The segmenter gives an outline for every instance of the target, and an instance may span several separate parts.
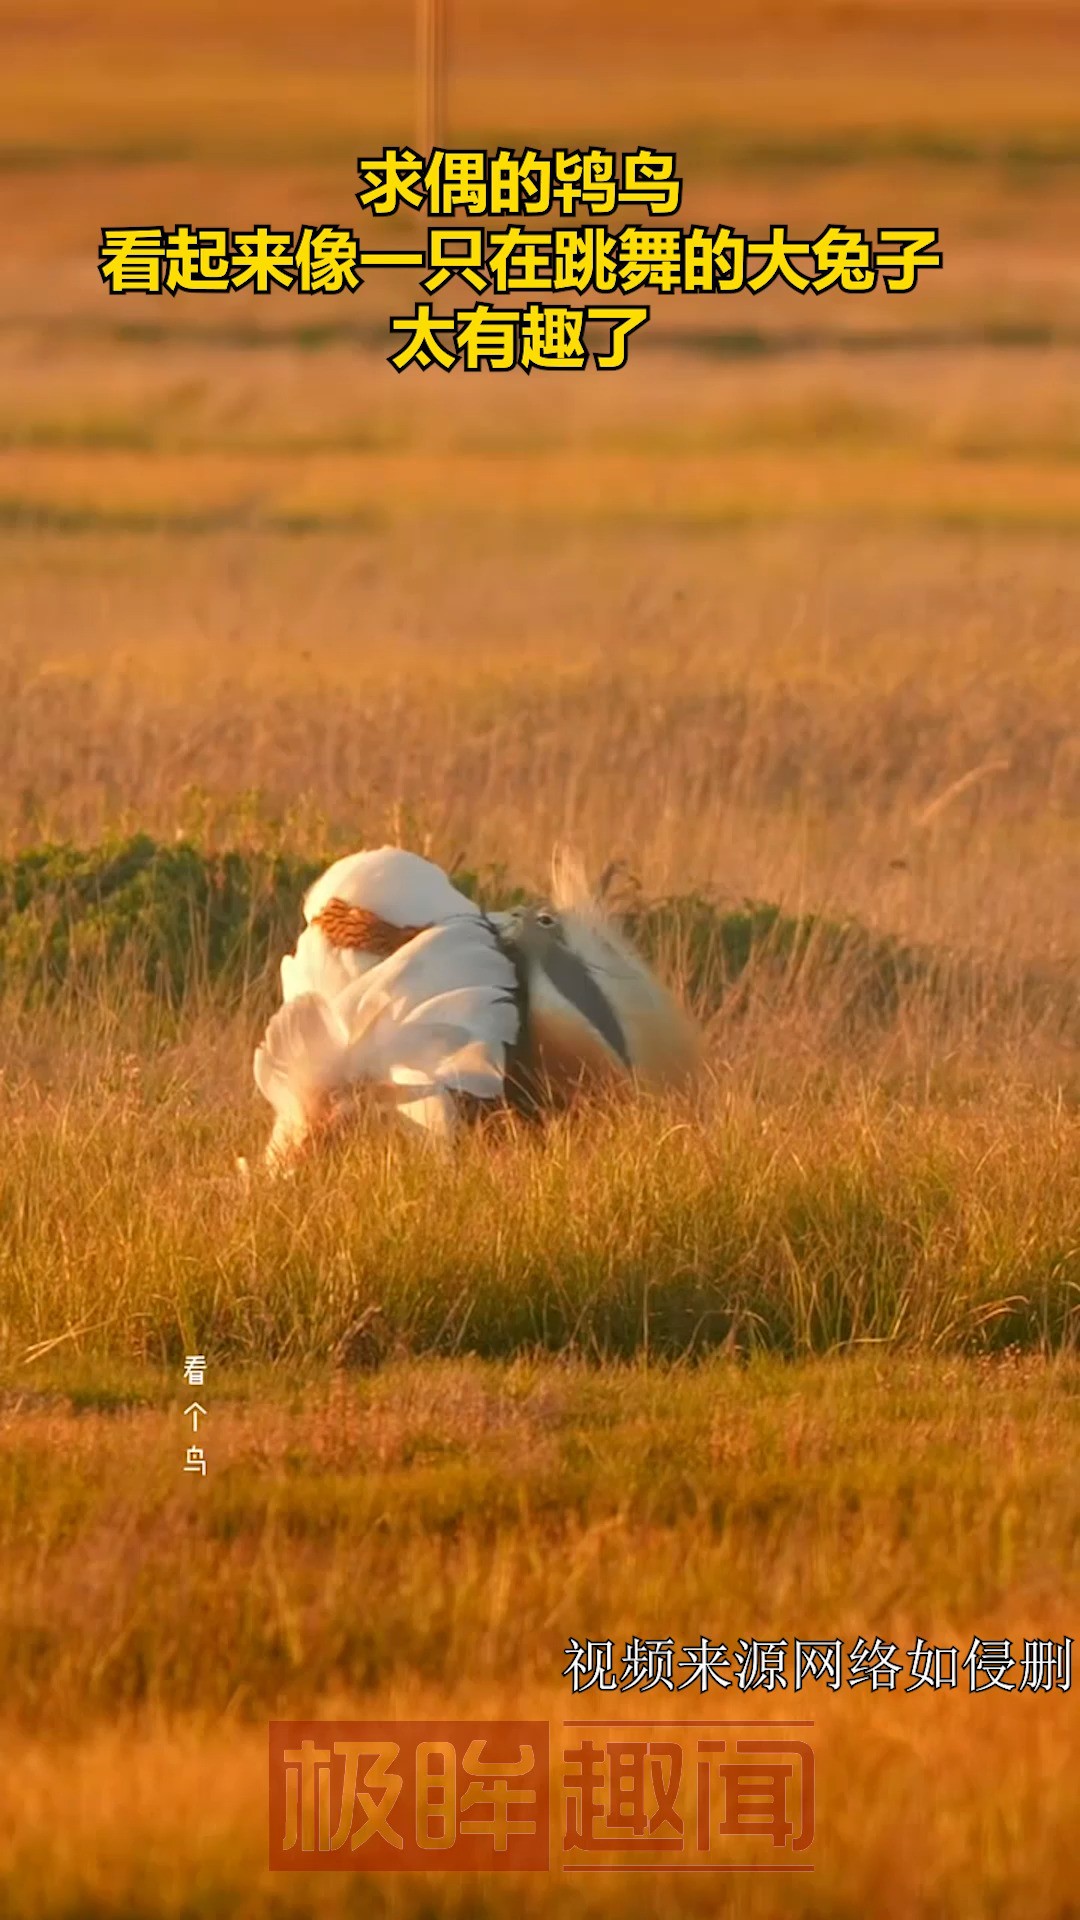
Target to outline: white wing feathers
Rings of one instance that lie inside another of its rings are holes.
[[[282,958],[280,972],[283,1000],[288,1002],[304,994],[316,993],[332,1000],[351,983],[377,964],[377,956],[350,949],[337,948],[328,941],[318,926],[307,926],[298,938],[295,953]]]
[[[348,1030],[330,1003],[314,995],[305,995],[287,1003],[273,1016],[254,1058],[255,1085],[273,1107],[280,1122],[300,1133],[316,1121],[330,1092],[339,1082],[340,1066],[348,1045]]]
[[[468,915],[429,928],[331,998],[307,991],[288,999],[271,1020],[255,1059],[255,1080],[277,1115],[269,1156],[272,1162],[301,1147],[310,1133],[332,1117],[337,1097],[359,1084],[372,1084],[393,1098],[402,1116],[442,1135],[453,1129],[455,1094],[493,1100],[502,1097],[507,1050],[517,1038],[519,1023],[515,973],[483,917],[470,907]]]
[[[387,1003],[403,1009],[414,1008],[432,996],[469,988],[513,991],[516,978],[512,964],[499,947],[492,927],[473,906],[468,915],[427,928],[372,969],[346,992],[346,1005],[373,1008]]]
[[[347,1023],[359,1077],[370,1077],[369,1049],[388,1046],[401,1049],[394,1064],[428,1070],[439,1087],[484,1098],[501,1097],[507,1050],[516,1042],[520,1023],[514,969],[485,920],[473,908],[468,916],[427,929],[345,991],[336,1004]],[[430,1054],[420,1058],[420,1034],[438,1034],[443,1053],[433,1069]]]

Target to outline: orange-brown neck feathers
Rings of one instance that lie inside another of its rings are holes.
[[[364,908],[351,905],[336,897],[331,899],[313,921],[330,945],[336,948],[369,952],[384,958],[394,953],[426,929],[413,926],[398,927]]]

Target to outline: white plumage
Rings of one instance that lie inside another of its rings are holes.
[[[287,1163],[337,1120],[352,1089],[366,1084],[407,1121],[440,1138],[453,1134],[461,1100],[540,1106],[562,1101],[584,1082],[635,1078],[663,1086],[686,1080],[698,1062],[697,1034],[690,1021],[603,911],[574,856],[558,852],[553,867],[554,912],[541,907],[485,916],[431,862],[398,849],[384,848],[339,859],[311,888],[304,902],[305,928],[281,969],[284,1003],[271,1020],[254,1060],[255,1081],[276,1114],[267,1160],[272,1167]]]
[[[408,850],[387,846],[344,856],[333,863],[309,890],[304,899],[304,920],[312,923],[334,897],[399,925],[426,925],[463,914],[476,916],[476,905],[454,886],[444,871],[434,863]]]
[[[272,1018],[254,1060],[255,1081],[277,1116],[268,1158],[277,1163],[298,1153],[315,1133],[333,1124],[347,1090],[365,1084],[392,1098],[402,1117],[442,1135],[453,1131],[455,1098],[464,1095],[487,1100],[502,1098],[508,1052],[519,1031],[515,971],[486,920],[471,906],[467,915],[427,928],[332,996],[309,991],[288,999]]]

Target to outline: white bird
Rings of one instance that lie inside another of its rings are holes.
[[[511,1105],[531,1113],[567,1101],[582,1085],[637,1078],[665,1086],[688,1079],[697,1063],[697,1034],[689,1020],[604,913],[574,855],[557,854],[553,869],[555,909],[536,907],[485,916],[431,863],[397,849],[385,848],[337,861],[308,893],[296,953],[282,960],[283,1006],[273,1018],[255,1058],[255,1082],[276,1112],[267,1160],[274,1167],[288,1161],[339,1118],[350,1090],[367,1083],[411,1122],[442,1139],[452,1135],[462,1105]]]

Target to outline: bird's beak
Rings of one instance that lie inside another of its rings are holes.
[[[542,957],[540,964],[559,994],[597,1032],[627,1070],[631,1065],[626,1039],[614,1010],[584,962],[569,949],[554,941]]]

